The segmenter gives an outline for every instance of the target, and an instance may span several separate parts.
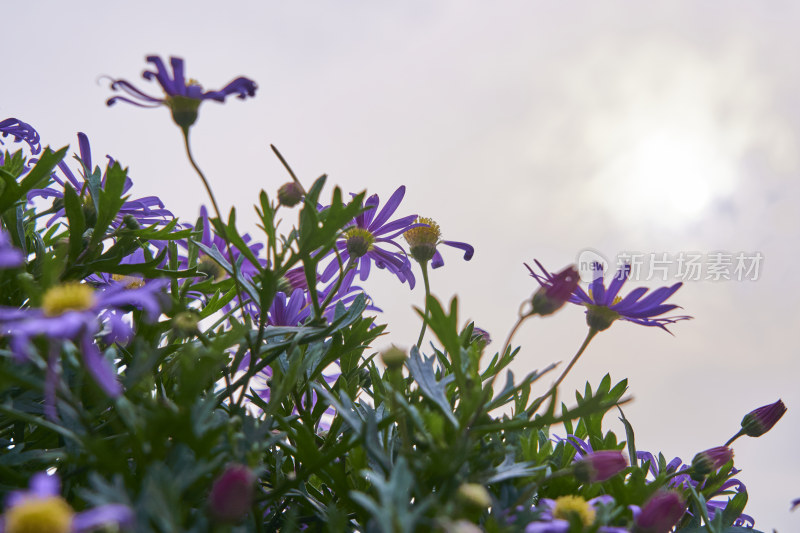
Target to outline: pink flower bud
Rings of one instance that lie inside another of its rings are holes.
[[[726,446],[718,446],[699,453],[694,457],[691,464],[693,473],[701,477],[716,471],[728,462],[732,460],[733,456],[733,451]]]
[[[682,497],[677,493],[673,491],[659,491],[654,494],[646,503],[644,507],[636,518],[635,525],[635,531],[641,533],[668,533],[677,523],[685,513],[686,509],[686,505]]]
[[[575,464],[575,476],[581,481],[585,483],[602,482],[607,480],[623,470],[627,467],[627,461],[621,452],[610,450],[591,452]]]
[[[777,402],[756,409],[746,415],[741,422],[742,432],[746,435],[753,437],[758,437],[769,431],[778,421],[783,415],[788,410],[780,398]]]
[[[253,497],[255,477],[249,469],[242,465],[231,465],[214,481],[209,498],[209,506],[213,515],[217,520],[225,522],[236,522],[245,516],[250,509]]]

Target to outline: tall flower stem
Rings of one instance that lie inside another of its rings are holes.
[[[429,312],[428,300],[430,296],[430,286],[427,266],[429,261],[421,261],[419,263],[421,267],[425,290],[425,298],[423,322],[417,343],[417,346],[420,347],[426,332]]]
[[[524,322],[526,320],[535,314],[532,311],[527,313],[523,313],[522,308],[526,305],[527,301],[522,304],[520,308],[519,317],[517,321],[510,331],[508,336],[504,344],[502,351],[500,352],[501,356],[504,356],[508,349],[514,336],[519,328]]]
[[[207,179],[195,160],[192,153],[189,140],[189,127],[182,127],[181,130],[183,134],[184,144],[187,156],[192,166],[200,178],[205,188],[217,217],[223,227],[225,223],[214,194]],[[239,302],[241,307],[243,321],[247,322],[242,289],[239,280],[239,275],[238,268],[226,230],[225,235],[221,235],[226,243],[226,247],[232,270],[234,284]],[[246,336],[252,360],[256,357],[254,348],[248,336]],[[233,394],[234,390],[230,389],[230,403],[234,402]]]
[[[557,388],[577,362],[580,357],[588,346],[591,341],[599,331],[594,328],[590,328],[584,341],[581,346],[568,365],[544,397],[549,396],[553,394]]]

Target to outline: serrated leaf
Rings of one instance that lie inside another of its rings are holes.
[[[435,357],[429,357],[421,356],[416,346],[412,346],[409,357],[406,362],[407,366],[412,377],[418,384],[423,395],[436,404],[442,411],[457,430],[459,426],[458,421],[454,415],[445,393],[446,386],[456,378],[451,374],[446,376],[441,380],[436,379],[434,367]]]

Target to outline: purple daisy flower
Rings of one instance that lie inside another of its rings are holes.
[[[444,265],[443,259],[440,253],[437,249],[437,245],[441,244],[456,248],[464,251],[464,260],[470,261],[474,254],[474,247],[464,242],[442,240],[440,227],[436,222],[429,218],[421,217],[417,217],[416,221],[417,226],[407,230],[403,235],[409,246],[411,256],[421,263],[427,263],[430,259],[432,268],[438,268]]]
[[[202,236],[197,242],[209,248],[215,249],[232,264],[231,257],[227,257],[227,241],[214,231],[206,207],[201,206],[199,223],[202,222]],[[227,275],[223,268],[211,257],[202,252],[198,260],[199,270],[205,274],[218,280],[224,279]],[[231,247],[233,258],[236,262],[241,262],[239,269],[240,274],[251,276],[258,274],[260,267],[255,265],[235,247]],[[252,237],[247,233],[242,235],[242,239],[255,257],[258,258],[264,246],[262,243],[252,243]],[[260,259],[263,266],[266,262]],[[183,247],[187,245],[180,242]]]
[[[371,265],[374,261],[376,267],[387,270],[396,276],[402,282],[408,282],[412,290],[416,282],[410,264],[403,247],[394,240],[410,228],[420,226],[414,223],[417,215],[409,215],[392,221],[388,221],[397,209],[405,193],[405,186],[399,186],[379,212],[380,201],[377,194],[370,196],[364,204],[367,210],[356,217],[344,231],[341,239],[335,245],[343,261],[352,265],[345,273],[344,285],[349,286],[357,272],[363,282],[369,275]],[[327,282],[338,272],[339,262],[334,258],[320,276],[320,281]],[[394,251],[381,246],[394,247],[398,251]]]
[[[66,282],[49,288],[43,295],[41,307],[25,309],[10,307],[0,307],[0,336],[10,338],[11,350],[20,361],[35,357],[36,351],[31,341],[35,337],[44,337],[53,341],[78,341],[85,366],[99,386],[112,398],[121,395],[121,388],[115,368],[103,355],[94,340],[95,335],[102,333],[106,343],[127,341],[132,335],[131,327],[124,318],[129,306],[144,310],[148,319],[155,320],[161,312],[157,295],[168,282],[161,280],[156,280],[138,288],[128,288],[127,283],[118,283],[96,290],[86,283]],[[61,345],[54,343],[51,347],[48,363],[48,375],[46,381],[46,408],[48,416],[55,419],[55,393],[57,361]]]
[[[75,159],[82,165],[76,177],[64,160],[58,163],[58,171],[52,174],[53,179],[61,188],[46,187],[42,189],[33,189],[28,194],[28,201],[37,197],[63,199],[65,187],[72,187],[88,209],[93,209],[97,199],[92,198],[92,192],[86,177],[86,172],[99,172],[99,168],[95,170],[92,164],[91,150],[88,138],[83,132],[78,133],[79,154],[74,154]],[[132,217],[139,225],[146,226],[154,224],[165,224],[175,217],[170,211],[164,209],[164,205],[158,197],[152,196],[131,200],[127,197],[115,218],[114,227],[119,227],[127,217]],[[56,220],[65,216],[65,211],[62,206],[47,222],[47,226],[52,225]],[[133,185],[131,179],[126,177],[122,193],[126,195]],[[104,187],[106,182],[106,174],[100,180],[100,188]],[[115,163],[113,158],[107,156],[109,167]]]
[[[15,143],[24,142],[29,146],[32,154],[39,154],[41,150],[40,137],[38,133],[31,125],[14,118],[8,118],[0,121],[0,146],[5,144],[2,139],[11,136]]]
[[[143,76],[146,80],[158,82],[165,94],[162,98],[146,94],[124,79],[112,79],[110,89],[123,92],[125,96],[113,96],[107,100],[107,105],[111,106],[120,101],[141,107],[158,107],[164,104],[171,109],[175,121],[180,127],[190,127],[197,118],[197,109],[202,101],[209,100],[223,102],[228,95],[235,95],[241,99],[254,96],[257,86],[254,81],[244,77],[238,77],[219,91],[203,91],[202,86],[192,79],[186,80],[184,73],[184,60],[174,56],[170,58],[171,74],[159,56],[146,56],[146,61],[155,65],[155,71],[144,70]]]
[[[599,331],[607,329],[615,320],[619,319],[646,326],[657,326],[669,332],[665,325],[693,318],[689,316],[678,316],[654,318],[680,307],[673,304],[663,303],[681,287],[682,283],[677,283],[669,287],[662,287],[645,296],[649,289],[641,287],[635,289],[623,298],[617,295],[630,274],[631,268],[628,264],[620,268],[606,290],[601,272],[592,282],[587,293],[580,286],[576,287],[569,301],[587,307],[587,324]]]
[[[587,528],[594,525],[596,514],[595,508],[600,505],[614,505],[614,500],[611,496],[603,495],[586,501],[579,496],[564,496],[555,500],[545,498],[541,499],[537,508],[541,513],[536,522],[529,523],[525,528],[525,533],[569,533],[572,522],[579,520]],[[599,533],[628,533],[627,529],[619,527],[601,525],[595,530]]]
[[[24,253],[12,244],[6,231],[0,228],[0,269],[6,269],[18,267],[25,263]]]
[[[60,495],[60,481],[57,475],[49,475],[43,471],[31,477],[28,491],[13,491],[7,496],[5,511],[0,522],[0,532],[29,531],[52,531],[76,533],[90,531],[106,526],[129,527],[134,523],[134,514],[131,508],[122,504],[106,504],[77,513],[72,508]]]

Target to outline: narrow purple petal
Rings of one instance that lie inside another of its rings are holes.
[[[405,191],[405,186],[400,186],[391,196],[382,209],[369,226],[370,231],[377,232],[396,210],[404,197]]]
[[[107,504],[83,511],[75,515],[72,522],[72,532],[79,533],[94,530],[105,525],[116,524],[120,526],[129,526],[133,524],[134,520],[134,514],[130,507],[120,504]]]

